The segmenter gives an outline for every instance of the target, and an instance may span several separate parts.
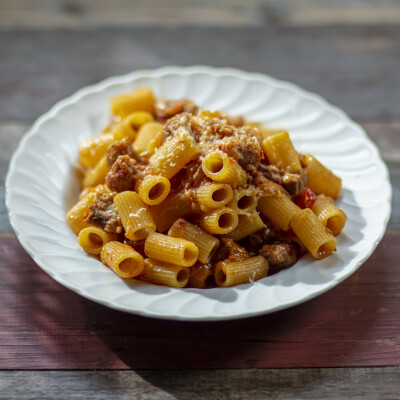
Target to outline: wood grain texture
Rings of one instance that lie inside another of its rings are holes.
[[[158,320],[140,317],[112,310],[87,300],[64,288],[39,269],[22,249],[13,235],[0,236],[0,324],[0,369],[159,369],[334,367],[343,366],[394,366],[400,364],[400,304],[399,299],[400,277],[398,270],[400,232],[389,232],[372,256],[358,272],[329,292],[307,303],[273,314],[243,320],[207,323],[190,323]]]
[[[395,23],[400,21],[400,5],[394,0],[382,0],[378,2],[371,0],[352,0],[351,2],[314,0],[293,1],[289,0],[221,0],[217,1],[207,0],[170,0],[166,2],[162,0],[115,0],[111,2],[106,0],[2,0],[0,4],[0,26],[15,27],[68,27],[72,29],[83,26],[131,25],[192,26],[260,26],[272,24],[288,25],[355,24],[374,24]]]
[[[0,398],[9,400],[46,399],[59,400],[80,398],[102,400],[117,398],[121,400],[129,399],[142,400],[154,399],[163,400],[177,399],[182,400],[231,400],[248,399],[257,400],[268,399],[291,400],[313,400],[317,399],[336,400],[350,399],[371,400],[392,400],[397,398],[400,390],[400,367],[388,367],[384,368],[367,368],[303,369],[235,370],[217,371],[213,370],[175,371],[15,371],[0,371]]]
[[[334,104],[344,109],[353,119],[367,121],[391,121],[400,119],[400,93],[398,89],[400,82],[400,26],[291,27],[272,26],[236,29],[232,28],[170,28],[144,27],[74,30],[0,30],[0,53],[2,57],[0,80],[0,121],[31,121],[46,110],[58,100],[86,85],[94,83],[104,78],[142,68],[176,65],[208,64],[214,66],[230,66],[252,71],[264,72],[279,78],[289,80],[321,95]]]

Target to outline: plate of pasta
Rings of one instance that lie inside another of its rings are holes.
[[[137,71],[127,75],[111,78],[81,90],[59,103],[38,119],[22,140],[13,156],[6,182],[6,201],[11,223],[22,245],[41,268],[60,283],[87,298],[112,308],[140,315],[176,320],[224,320],[259,315],[290,307],[322,294],[348,277],[369,257],[383,236],[390,214],[391,189],[387,169],[376,148],[362,129],[342,112],[321,98],[294,85],[265,75],[226,68],[195,66]]]

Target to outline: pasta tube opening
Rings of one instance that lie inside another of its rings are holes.
[[[204,214],[200,217],[199,224],[201,228],[210,233],[215,234],[225,234],[230,232],[234,230],[238,224],[238,216],[236,212],[228,207],[224,207],[216,210],[212,212]]]
[[[218,225],[221,229],[225,229],[229,228],[234,225],[235,221],[236,221],[234,216],[233,214],[229,212],[224,212],[226,213],[221,214],[218,220]]]
[[[334,251],[336,250],[336,240],[335,238],[331,238],[325,243],[320,246],[317,251],[317,254],[322,258],[329,255]]]
[[[153,201],[156,200],[165,192],[166,186],[163,182],[159,182],[153,186],[149,192],[149,199]]]
[[[213,192],[212,195],[212,199],[216,202],[220,203],[223,202],[227,202],[227,198],[228,200],[230,195],[231,196],[232,191],[229,191],[227,187],[221,187]]]
[[[178,273],[176,277],[178,282],[181,283],[187,282],[189,278],[189,270],[187,269],[181,269]]]
[[[205,184],[199,187],[196,191],[196,199],[199,204],[202,211],[208,211],[212,209],[218,208],[223,206],[230,202],[233,196],[233,190],[229,184],[221,183],[213,183],[209,184]]]
[[[257,200],[254,196],[244,195],[238,200],[237,205],[240,210],[245,211],[250,210],[248,209],[253,209],[255,208],[257,204]]]
[[[100,228],[95,226],[89,226],[89,227],[82,229],[79,233],[78,237],[78,241],[82,248],[89,254],[96,255],[100,254],[103,245],[112,240],[117,240],[117,234],[107,232]]]
[[[216,269],[214,274],[214,278],[218,286],[223,286],[223,285],[226,281],[226,274],[223,268],[222,267],[217,269]]]
[[[203,164],[206,170],[211,174],[217,174],[223,169],[224,165],[224,163],[222,157],[219,153],[215,153],[213,157],[206,157]]]
[[[140,197],[146,204],[151,205],[155,205],[159,204],[165,200],[169,193],[171,188],[170,181],[166,178],[162,176],[148,175],[139,183],[138,188],[138,193]]]

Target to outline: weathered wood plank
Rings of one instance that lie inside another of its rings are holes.
[[[0,31],[0,51],[2,58],[0,69],[0,120],[20,120],[30,121],[46,110],[55,102],[82,87],[106,77],[138,69],[173,64],[187,65],[198,64],[208,64],[216,66],[229,66],[267,73],[299,84],[305,88],[320,94],[349,113],[354,119],[369,121],[376,120],[387,121],[400,119],[400,91],[396,90],[400,83],[400,26],[381,26],[363,27],[357,26],[300,28],[267,26],[263,28],[177,28],[166,29],[154,27],[143,27],[77,30],[6,30]]]
[[[104,399],[117,398],[121,400],[133,398],[137,400],[158,399],[202,400],[249,399],[257,400],[275,398],[282,400],[312,400],[316,399],[337,400],[350,399],[377,400],[392,400],[398,397],[400,389],[400,367],[388,367],[384,368],[358,368],[296,369],[238,370],[152,371],[0,371],[0,390],[2,398],[10,400],[41,399],[63,400],[67,398]]]
[[[398,2],[392,1],[353,0],[350,4],[346,2],[329,2],[321,0],[304,0],[295,2],[287,0],[250,0],[244,1],[221,0],[217,2],[210,0],[176,0],[170,1],[166,4],[164,0],[154,0],[150,2],[143,0],[113,0],[112,3],[106,0],[3,0],[0,4],[0,26],[15,27],[66,27],[73,28],[85,26],[134,25],[211,26],[260,26],[268,24],[303,25],[330,24],[374,24],[395,23],[400,21],[400,8]]]
[[[369,366],[400,365],[400,277],[398,273],[398,262],[400,255],[400,232],[389,232],[370,259],[351,277],[327,293],[309,302],[274,314],[243,320],[208,323],[190,323],[158,320],[140,317],[112,310],[87,300],[64,288],[39,269],[23,250],[13,236],[0,236],[0,322],[0,369],[174,369],[231,368],[271,368]]]

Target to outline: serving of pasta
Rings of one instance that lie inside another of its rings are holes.
[[[310,154],[301,154],[296,151],[287,132],[283,130],[270,130],[242,118],[229,116],[220,112],[201,109],[190,100],[158,100],[149,88],[141,88],[129,93],[120,95],[111,99],[112,121],[99,136],[87,140],[80,145],[79,155],[83,188],[78,201],[67,213],[67,220],[78,236],[79,243],[87,253],[98,258],[121,278],[133,278],[155,284],[176,287],[190,286],[195,288],[226,287],[252,282],[290,267],[305,253],[310,253],[316,260],[329,256],[336,250],[336,236],[340,234],[346,222],[346,214],[333,204],[341,192],[341,179]]]

